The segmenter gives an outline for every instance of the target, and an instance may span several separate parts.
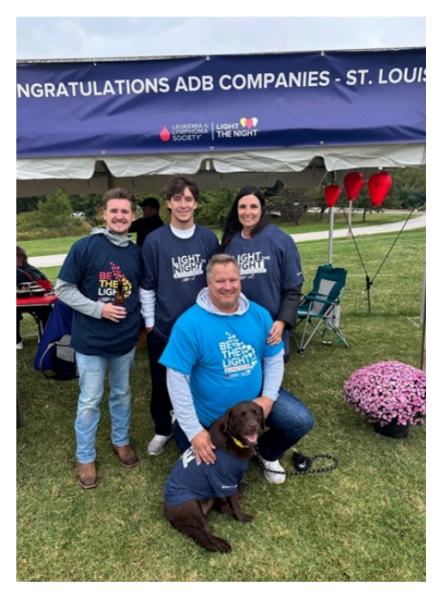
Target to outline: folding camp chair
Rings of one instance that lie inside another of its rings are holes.
[[[321,265],[318,269],[313,282],[313,287],[310,293],[302,296],[302,301],[298,309],[296,324],[294,334],[299,354],[304,351],[316,333],[324,336],[327,330],[333,331],[338,337],[338,341],[350,347],[339,328],[340,312],[340,299],[345,285],[347,272],[345,268],[335,268],[330,265]],[[298,330],[303,332],[298,340]]]

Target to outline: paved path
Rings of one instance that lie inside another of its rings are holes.
[[[402,229],[406,220],[401,221],[384,225],[379,225],[358,228],[353,231],[354,236],[368,235],[389,232],[396,232]],[[39,268],[61,266],[67,254],[59,254],[59,255],[32,257],[29,258],[29,263]],[[298,243],[306,241],[328,239],[329,237],[329,231],[317,232],[297,234],[290,236]],[[424,214],[418,217],[411,217],[405,226],[404,230],[409,230],[421,228],[426,226],[426,215]],[[347,237],[347,228],[333,231],[333,238]]]
[[[377,225],[353,229],[353,234],[355,237],[363,235],[367,235],[390,232],[398,232],[405,226],[403,230],[411,230],[426,227],[426,215],[424,214],[418,217],[414,217],[412,216],[406,224],[405,220],[383,225]],[[306,241],[328,239],[329,237],[329,231],[325,231],[321,232],[317,232],[298,234],[292,234],[291,236],[297,243]],[[344,229],[333,230],[333,238],[342,238],[347,237],[348,229],[344,227]],[[359,213],[356,218],[360,217]]]

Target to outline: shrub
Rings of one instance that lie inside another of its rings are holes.
[[[42,239],[50,239],[69,236],[82,237],[89,234],[92,228],[88,222],[81,219],[72,219],[65,225],[61,227],[36,227],[35,218],[35,213],[27,213],[30,215],[34,214],[34,218],[32,223],[21,223],[19,224],[17,219],[17,239],[21,241],[26,241]]]
[[[38,204],[38,219],[41,225],[48,227],[62,227],[69,221],[72,210],[71,202],[67,193],[63,190],[60,187],[54,195],[48,195],[46,201],[40,201]]]

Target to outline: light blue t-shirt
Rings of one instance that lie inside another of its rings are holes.
[[[250,302],[248,310],[242,315],[220,315],[207,312],[197,304],[183,314],[177,321],[173,329],[167,346],[161,358],[160,363],[183,374],[190,376],[190,387],[198,419],[205,427],[209,426],[229,408],[241,401],[250,401],[261,395],[263,375],[262,362],[264,358],[274,356],[282,350],[283,344],[272,346],[265,343],[273,323],[270,314],[255,302]]]

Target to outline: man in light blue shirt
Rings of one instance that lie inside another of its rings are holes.
[[[176,445],[184,452],[191,444],[198,460],[210,465],[215,461],[214,446],[206,429],[229,408],[241,401],[254,401],[263,408],[268,428],[258,441],[257,452],[265,467],[265,476],[270,483],[279,484],[285,482],[285,474],[279,462],[285,452],[305,435],[313,427],[313,416],[302,402],[281,387],[284,369],[282,340],[270,341],[270,331],[273,323],[270,314],[263,308],[242,295],[239,269],[236,261],[231,255],[217,254],[209,262],[207,268],[207,286],[199,293],[196,304],[180,317],[173,328],[169,341],[160,361],[167,369],[168,388],[176,418],[173,429]]]

